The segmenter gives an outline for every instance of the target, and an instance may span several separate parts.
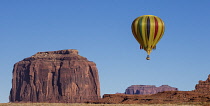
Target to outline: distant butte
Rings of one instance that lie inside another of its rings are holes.
[[[167,85],[163,85],[159,87],[157,87],[154,85],[133,85],[129,87],[128,87],[125,92],[125,94],[138,94],[142,95],[155,94],[159,92],[168,91],[178,91],[178,88],[171,87]]]
[[[195,90],[191,91],[168,91],[160,92],[156,94],[146,95],[137,95],[119,94],[107,94],[103,95],[103,98],[96,101],[91,101],[91,103],[102,104],[157,104],[172,103],[176,103],[174,104],[181,103],[203,103],[210,102],[210,75],[209,75],[206,81],[199,81],[199,85],[198,83],[195,87]]]

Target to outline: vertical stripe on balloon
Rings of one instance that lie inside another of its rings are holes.
[[[164,31],[164,24],[162,20],[160,18],[161,21],[160,22],[162,26],[162,28],[160,36],[158,39],[158,41],[162,38]]]
[[[156,18],[154,16],[155,22],[155,28],[154,39],[156,38],[158,30],[158,22]]]
[[[142,41],[142,45],[144,42],[143,43],[142,30],[141,26],[142,18],[143,17],[140,17],[138,21],[138,25],[137,26],[139,33],[139,37]]]
[[[138,23],[139,27],[140,35],[142,37],[143,43],[144,45],[142,46],[146,47],[147,43],[147,39],[145,35],[146,35],[146,31],[145,33],[146,28],[144,27],[146,23],[145,22],[145,17],[141,17],[139,20],[139,25]]]
[[[147,26],[146,30],[147,28],[147,37],[149,41],[150,33],[150,18],[148,16],[147,21],[146,28]]]

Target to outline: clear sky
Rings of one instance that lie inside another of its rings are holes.
[[[210,71],[210,14],[210,0],[0,0],[0,73],[0,103],[8,102],[9,94],[11,87],[13,65],[17,62],[38,52],[45,51],[50,51],[66,49],[77,49],[80,55],[89,58],[87,59],[96,63],[99,73],[101,89],[101,95],[106,94],[112,94],[118,92],[123,93],[128,86],[133,85],[154,85],[159,86],[165,84],[186,91],[194,89],[199,80],[206,80]],[[139,45],[133,36],[131,30],[131,24],[134,19],[142,15],[155,15],[161,18],[165,23],[166,29],[163,37],[157,45],[157,49],[151,53],[151,61],[145,59],[147,55],[145,51],[139,49]]]

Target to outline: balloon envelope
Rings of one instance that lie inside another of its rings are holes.
[[[138,42],[140,45],[140,49],[144,49],[147,53],[148,55],[147,60],[149,60],[149,56],[152,50],[152,49],[156,49],[156,45],[162,37],[164,33],[165,28],[164,23],[159,17],[152,15],[144,15],[135,19],[132,24],[132,32],[135,38]]]

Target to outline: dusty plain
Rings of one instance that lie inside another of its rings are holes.
[[[202,102],[198,103],[189,103],[173,104],[93,104],[77,103],[0,103],[0,106],[210,106],[210,103],[205,103],[207,102],[201,103]]]

